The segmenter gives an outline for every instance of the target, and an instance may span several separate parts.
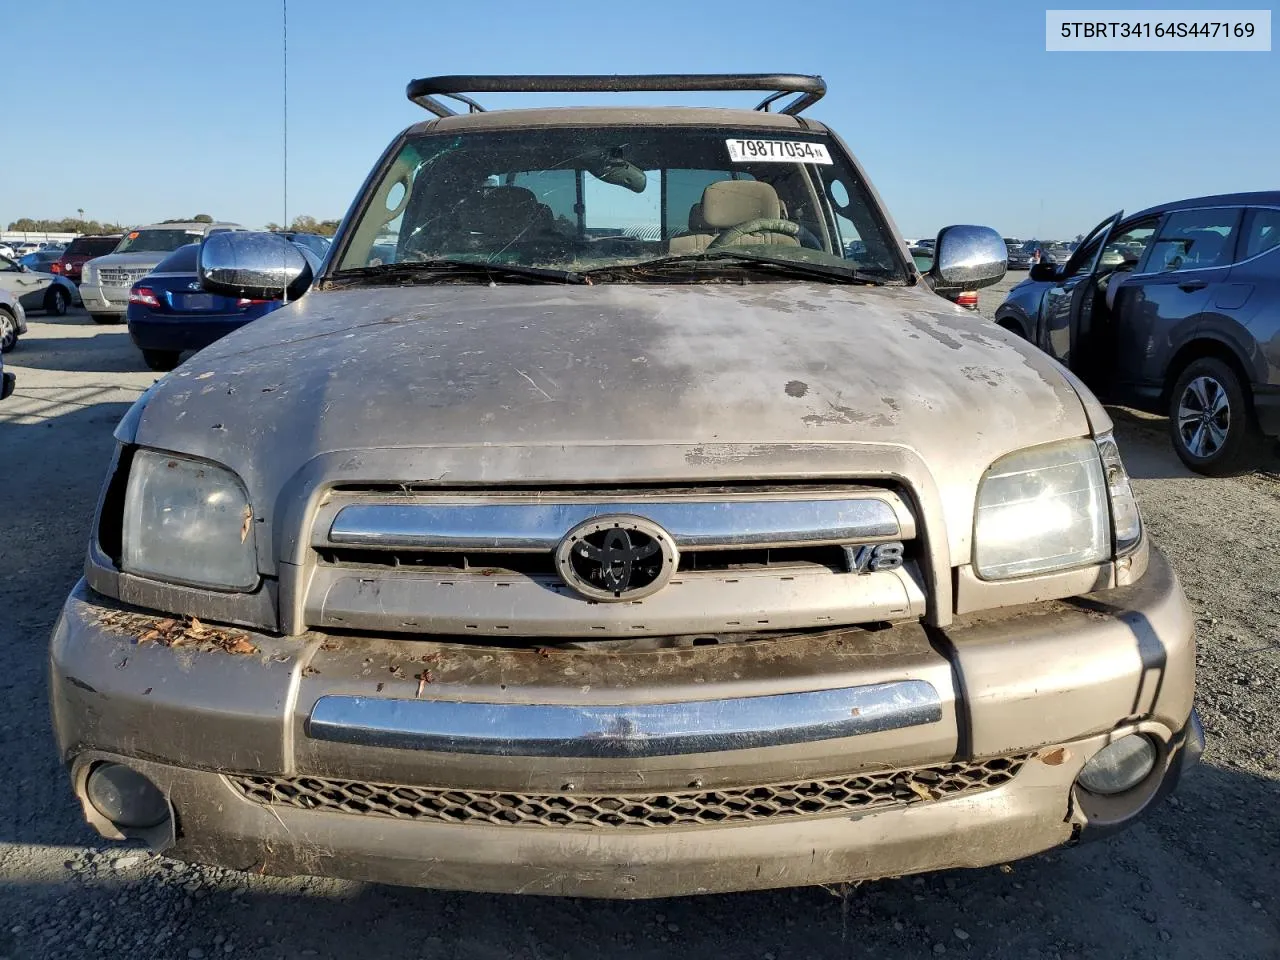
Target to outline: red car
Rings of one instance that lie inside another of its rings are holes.
[[[76,283],[80,283],[83,264],[92,259],[110,254],[120,242],[122,234],[96,236],[82,236],[73,240],[59,259],[49,267],[52,273],[64,276]]]

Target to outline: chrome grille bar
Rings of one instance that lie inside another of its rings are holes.
[[[360,502],[339,507],[327,531],[327,543],[368,548],[409,548],[457,551],[550,551],[577,524],[599,515],[632,515],[644,517],[664,527],[680,547],[698,549],[731,549],[749,546],[817,545],[914,538],[915,530],[910,514],[893,495],[879,492],[870,496],[771,499],[736,497],[705,499],[566,500],[562,502]]]
[[[943,718],[938,690],[924,680],[904,680],[888,683],[789,694],[639,705],[596,705],[524,704],[388,699],[357,696],[323,696],[315,703],[307,724],[307,734],[314,739],[407,749],[500,756],[609,757],[665,756],[744,749],[847,737],[938,722]]]

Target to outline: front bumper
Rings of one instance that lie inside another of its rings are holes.
[[[80,284],[79,293],[85,310],[92,314],[122,315],[127,311],[129,288],[123,287],[106,286],[98,284]]]
[[[128,630],[100,622],[115,607],[80,584],[67,602],[52,640],[52,700],[58,744],[83,802],[87,774],[98,761],[124,762],[147,775],[169,797],[174,821],[147,839],[174,857],[272,873],[325,875],[432,887],[612,897],[660,896],[843,881],[1003,862],[1127,825],[1170,789],[1201,743],[1192,715],[1194,656],[1191,621],[1177,579],[1154,550],[1147,574],[1136,584],[1070,602],[1050,602],[960,618],[943,633],[908,624],[876,632],[844,631],[713,646],[638,652],[527,649],[310,634],[287,639],[248,633],[257,653],[240,655],[136,642],[146,623]],[[902,722],[874,723],[876,707],[850,725],[796,740],[758,735],[712,749],[697,739],[669,750],[638,734],[655,718],[700,717],[710,733],[729,711],[716,709],[735,698],[811,698],[816,692],[906,688],[934,690],[922,711],[892,714]],[[1103,800],[1074,786],[1083,763],[1118,734],[1144,732],[1159,748],[1156,770],[1128,793]],[[532,750],[530,729],[502,729],[506,710],[601,718],[603,728]],[[910,787],[862,807],[826,783],[856,775]],[[1016,775],[967,786],[950,765],[993,756]],[[449,722],[451,701],[458,716],[496,716],[486,735]],[[324,713],[322,699],[377,708],[355,719]],[[123,836],[86,802],[86,814],[106,836]],[[891,771],[944,770],[912,786]],[[245,791],[245,783],[266,784],[272,803]]]

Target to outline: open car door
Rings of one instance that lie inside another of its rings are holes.
[[[1093,319],[1093,312],[1097,293],[1096,274],[1103,251],[1111,235],[1123,216],[1123,211],[1118,211],[1096,226],[1080,244],[1067,262],[1056,275],[1053,285],[1046,291],[1041,311],[1043,321],[1038,332],[1037,343],[1046,352],[1057,359],[1092,386],[1094,369],[1105,368],[1105,358],[1098,356]]]

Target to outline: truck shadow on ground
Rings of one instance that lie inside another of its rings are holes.
[[[99,332],[88,337],[64,338],[23,336],[16,350],[6,356],[6,362],[18,367],[71,372],[138,372],[146,369],[140,354],[134,349],[126,331]]]

